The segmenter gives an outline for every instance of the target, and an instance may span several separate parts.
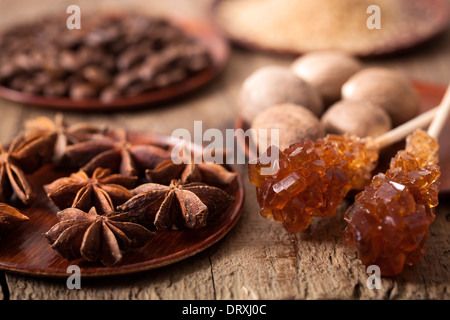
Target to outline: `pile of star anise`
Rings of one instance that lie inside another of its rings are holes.
[[[142,247],[160,230],[194,229],[201,228],[224,212],[235,199],[223,190],[235,180],[237,174],[229,171],[219,164],[209,163],[172,162],[170,146],[155,141],[129,132],[123,129],[113,129],[84,123],[67,126],[59,114],[55,121],[42,117],[27,121],[24,130],[7,146],[0,146],[0,237],[24,222],[32,223],[29,218],[10,205],[18,200],[29,207],[37,195],[29,180],[31,174],[46,164],[71,169],[73,173],[43,186],[49,199],[58,209],[57,216],[60,221],[44,234],[52,248],[67,260],[82,258],[89,261],[99,261],[107,267],[121,262],[123,252],[129,249]]]

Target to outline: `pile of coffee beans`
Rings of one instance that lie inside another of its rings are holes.
[[[100,99],[106,102],[113,101],[116,97],[132,96],[169,86],[187,79],[211,66],[212,60],[205,46],[187,35],[177,26],[165,19],[138,14],[130,14],[119,16],[107,15],[101,16],[83,17],[81,29],[68,30],[66,20],[56,17],[48,17],[11,28],[0,35],[0,85],[29,94],[51,97],[69,97],[73,99]]]

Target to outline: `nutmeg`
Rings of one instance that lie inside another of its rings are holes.
[[[392,128],[392,122],[387,112],[383,109],[374,105],[367,101],[341,100],[332,105],[323,115],[321,118],[321,123],[327,133],[338,134],[343,134],[347,133],[361,137],[376,137],[388,131]]]
[[[328,106],[340,99],[342,86],[352,75],[361,70],[362,66],[361,62],[352,56],[340,51],[329,51],[327,50],[308,53],[296,59],[291,66],[295,74],[306,81],[318,90],[321,95],[325,105]]]
[[[271,146],[271,129],[277,129],[279,133],[279,146],[280,150],[283,150],[292,144],[307,139],[315,140],[323,136],[325,132],[318,118],[308,109],[302,106],[288,103],[271,106],[260,113],[255,118],[251,124],[253,139],[259,146],[259,130],[264,129],[268,130],[267,133],[268,141],[267,146]]]
[[[275,66],[266,66],[252,73],[244,82],[239,94],[239,104],[241,108],[241,116],[250,124],[257,115],[257,114],[276,104],[291,103],[301,105],[310,110],[318,117],[323,111],[323,104],[320,95],[317,90],[302,79],[295,75],[291,69],[287,67]]]
[[[376,106],[380,107],[387,111],[391,118],[394,127],[411,119],[417,115],[419,107],[420,101],[417,93],[407,77],[400,72],[384,68],[376,67],[371,67],[358,72],[351,77],[342,87],[342,95],[343,99],[356,100],[364,100],[370,102]]]

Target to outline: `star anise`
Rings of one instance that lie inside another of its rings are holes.
[[[87,213],[81,210],[74,208],[69,208],[57,213],[60,222],[55,225],[47,232],[44,235],[53,248],[64,258],[68,260],[76,259],[82,257],[89,261],[99,261],[106,266],[112,266],[117,264],[121,261],[123,256],[121,251],[142,247],[155,235],[141,225],[127,221],[126,215],[113,212],[103,215],[98,215],[95,208],[93,206]]]
[[[172,180],[169,186],[152,183],[143,184],[132,191],[136,195],[118,208],[119,212],[123,212],[128,213],[131,219],[146,226],[154,226],[158,229],[186,228],[195,229],[203,227],[207,224],[208,219],[218,215],[225,211],[228,207],[235,199],[224,191],[218,188],[199,183],[181,184],[179,180]]]
[[[77,123],[69,126],[65,122],[62,114],[58,113],[55,117],[55,122],[46,117],[39,117],[25,121],[25,131],[27,134],[39,132],[43,134],[56,135],[56,141],[54,147],[53,161],[57,163],[61,162],[63,160],[68,145],[78,143],[86,140],[94,134],[100,134],[106,130],[104,126],[100,126],[87,123]]]
[[[119,174],[111,174],[110,169],[96,168],[91,177],[87,173],[82,170],[72,174],[68,177],[61,178],[49,184],[44,186],[47,195],[54,204],[61,209],[72,207],[87,211],[94,206],[100,214],[106,214],[118,205],[122,204],[133,196],[129,190],[135,186],[137,181],[137,177],[126,176]]]
[[[213,163],[186,163],[176,164],[171,160],[166,160],[157,165],[154,169],[147,169],[146,172],[147,181],[167,185],[174,179],[180,179],[181,183],[184,184],[194,182],[202,182],[208,185],[219,187],[227,186],[233,182],[236,178],[237,174],[228,170],[219,164]]]
[[[119,172],[124,175],[131,176],[135,176],[147,168],[153,168],[160,162],[171,157],[170,151],[164,149],[158,146],[149,144],[134,144],[129,141],[127,131],[122,129],[109,130],[105,135],[96,135],[87,141],[78,143],[67,148],[67,155],[73,160],[76,165],[81,166],[83,171],[91,173],[98,167],[109,168],[115,172]]]
[[[25,137],[25,135],[21,134],[13,140],[8,149],[0,144],[0,201],[5,202],[9,201],[14,193],[24,204],[29,204],[34,200],[35,194],[27,178],[26,174],[32,173],[39,168],[51,158],[53,145],[57,136],[35,133]]]
[[[16,228],[17,226],[26,221],[30,219],[21,213],[15,208],[4,203],[0,203],[0,238],[4,234]]]

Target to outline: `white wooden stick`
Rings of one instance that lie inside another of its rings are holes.
[[[443,99],[437,111],[435,116],[430,125],[428,129],[428,134],[436,139],[437,139],[443,128],[446,122],[450,112],[450,84],[447,89]]]
[[[440,106],[438,106],[410,120],[382,135],[374,139],[375,145],[380,149],[388,146],[398,142],[403,139],[415,130],[427,126],[434,119],[437,112]]]

